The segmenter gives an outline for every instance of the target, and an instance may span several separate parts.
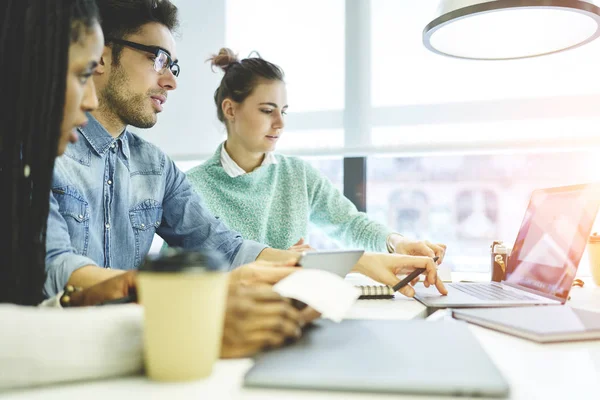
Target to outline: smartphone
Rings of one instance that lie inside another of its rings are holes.
[[[327,271],[335,274],[341,277],[345,277],[352,269],[364,253],[364,250],[338,250],[334,251],[304,252],[298,263],[298,264],[304,268],[309,269],[318,269]]]

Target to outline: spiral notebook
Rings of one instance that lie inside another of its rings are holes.
[[[355,287],[359,288],[362,292],[359,299],[390,299],[394,298],[394,291],[392,287],[385,285],[356,285]]]

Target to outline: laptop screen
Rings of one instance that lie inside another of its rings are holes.
[[[591,184],[538,190],[533,192],[507,266],[505,282],[536,290],[563,299],[567,298],[594,222],[600,201],[598,185]]]

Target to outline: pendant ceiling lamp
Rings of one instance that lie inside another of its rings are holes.
[[[437,17],[426,26],[423,32],[423,44],[433,52],[451,57],[480,60],[504,60],[528,58],[556,53],[581,46],[594,40],[600,35],[600,8],[592,1],[559,0],[444,0],[440,4]]]

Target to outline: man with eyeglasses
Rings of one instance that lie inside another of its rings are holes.
[[[316,315],[309,307],[300,312],[263,282],[273,282],[295,271],[294,266],[254,261],[277,252],[255,242],[246,241],[208,213],[182,173],[167,156],[156,147],[126,129],[128,125],[143,128],[153,127],[170,92],[176,88],[179,69],[172,31],[177,24],[177,9],[169,0],[97,0],[106,39],[102,56],[93,76],[93,83],[97,89],[99,107],[88,118],[88,123],[73,133],[73,140],[79,137],[56,162],[53,177],[46,241],[46,295],[53,295],[66,288],[60,304],[67,306],[75,303],[69,294],[77,292],[75,287],[87,288],[105,280],[103,290],[119,300],[130,299],[135,287],[134,273],[124,271],[137,269],[150,249],[155,231],[171,245],[193,250],[211,250],[221,252],[235,269],[230,273],[221,350],[221,357],[238,357],[252,355],[265,346],[277,347],[301,334],[301,327]],[[87,66],[80,71],[74,71],[83,86],[90,76]],[[97,304],[97,299],[89,296],[78,303]],[[165,293],[165,302],[178,293]],[[248,288],[244,283],[259,283]],[[219,322],[207,319],[207,324]]]

